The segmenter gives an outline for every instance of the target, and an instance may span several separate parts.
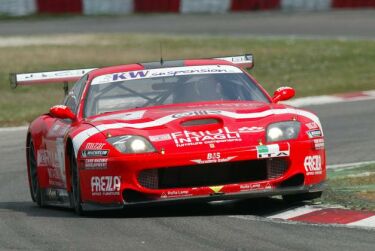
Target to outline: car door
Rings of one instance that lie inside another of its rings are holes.
[[[72,125],[72,121],[68,119],[53,118],[44,140],[49,157],[48,175],[49,185],[56,188],[62,188],[66,189],[65,159],[65,142],[64,140],[66,135],[70,130]],[[64,100],[63,104],[67,106],[71,109],[73,113],[77,114],[79,102],[88,76],[83,76],[79,81],[74,84],[69,93]]]

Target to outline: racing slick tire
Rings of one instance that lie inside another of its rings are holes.
[[[39,179],[37,169],[37,161],[35,155],[35,150],[34,145],[32,140],[30,140],[28,146],[28,165],[30,176],[30,187],[29,185],[31,197],[34,202],[36,202],[39,207],[43,207],[44,205],[44,192],[40,187],[39,183]]]
[[[85,211],[82,209],[81,200],[81,196],[80,181],[76,158],[74,155],[74,150],[72,150],[70,155],[70,159],[71,179],[71,190],[70,197],[71,205],[74,209],[77,215],[81,216],[85,215]]]
[[[282,197],[285,202],[290,203],[295,203],[304,201],[317,199],[321,197],[322,196],[322,192],[321,191],[319,192],[304,193],[296,194],[283,195]]]

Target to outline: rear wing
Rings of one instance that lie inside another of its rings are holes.
[[[252,69],[254,66],[253,54],[246,54],[244,55],[233,56],[214,58],[215,59],[222,60],[230,62],[243,68],[250,69]]]
[[[45,72],[23,73],[10,73],[10,84],[13,89],[20,85],[21,86],[41,84],[45,84],[64,83],[64,88],[67,92],[68,83],[77,81],[83,76],[87,73],[98,68],[89,68],[87,69],[77,69],[69,70],[53,71]],[[253,55],[251,54],[243,54],[245,55],[232,56],[212,58],[212,59],[223,60],[239,66],[243,68],[249,69],[253,68],[254,64]]]
[[[22,86],[29,85],[44,84],[63,83],[74,82],[78,80],[87,73],[97,68],[90,68],[88,69],[79,69],[69,70],[55,71],[45,72],[23,73],[10,73],[10,84],[13,89],[20,85]]]

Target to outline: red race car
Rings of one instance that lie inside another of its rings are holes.
[[[280,87],[272,98],[246,70],[253,67],[253,56],[247,55],[218,58],[130,64],[96,69],[86,69],[50,72],[15,74],[10,75],[12,86],[45,83],[63,83],[77,81],[67,94],[63,104],[52,107],[48,113],[40,116],[30,124],[27,134],[27,167],[31,197],[39,206],[52,205],[72,207],[79,215],[91,210],[118,209],[132,205],[197,200],[207,201],[280,195],[289,201],[319,198],[325,186],[326,172],[326,162],[322,126],[317,116],[310,112],[278,103],[293,97],[295,93],[291,87]]]

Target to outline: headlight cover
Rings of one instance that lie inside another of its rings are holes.
[[[119,152],[124,153],[148,153],[157,151],[155,149],[149,141],[145,138],[141,136],[131,135],[125,135],[123,136],[122,136],[107,138],[107,141],[119,151]]]
[[[267,129],[267,142],[273,142],[285,140],[293,139],[297,138],[300,130],[301,125],[300,122],[296,121],[284,121],[286,122],[281,122],[270,124]]]

